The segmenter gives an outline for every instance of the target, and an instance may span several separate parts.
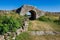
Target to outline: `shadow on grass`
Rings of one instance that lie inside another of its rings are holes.
[[[59,26],[60,24],[60,20],[55,20],[54,22],[58,24]]]

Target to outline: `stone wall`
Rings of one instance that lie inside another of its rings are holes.
[[[56,16],[60,16],[60,12],[47,12],[44,14],[49,15]]]

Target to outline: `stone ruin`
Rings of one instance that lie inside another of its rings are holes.
[[[28,12],[32,13],[31,14],[31,17],[28,19],[34,20],[40,17],[40,16],[47,15],[53,15],[60,16],[60,12],[45,12],[36,8],[36,7],[29,5],[24,5],[19,8],[15,10],[14,11],[19,14],[23,16]]]
[[[28,12],[32,13],[31,14],[31,17],[28,19],[34,20],[40,17],[41,15],[42,17],[45,13],[45,12],[38,9],[32,6],[28,5],[24,5],[19,8],[15,10],[17,11],[16,12],[23,16]]]

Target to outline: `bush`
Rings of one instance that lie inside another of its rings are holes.
[[[41,16],[38,20],[43,21],[47,21],[45,22],[49,21],[53,21],[49,18],[44,17],[46,16]]]
[[[4,15],[0,15],[0,34],[2,34],[6,33],[10,31],[10,32],[14,31],[14,32],[19,28],[22,26],[22,22],[24,18],[23,17],[18,15],[19,14],[15,14],[11,15],[12,14],[8,15],[6,14]]]

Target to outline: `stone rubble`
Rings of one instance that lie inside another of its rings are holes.
[[[48,31],[30,31],[31,35],[53,35],[60,34],[60,32]]]
[[[4,37],[4,35],[0,35],[0,40],[5,40]]]

